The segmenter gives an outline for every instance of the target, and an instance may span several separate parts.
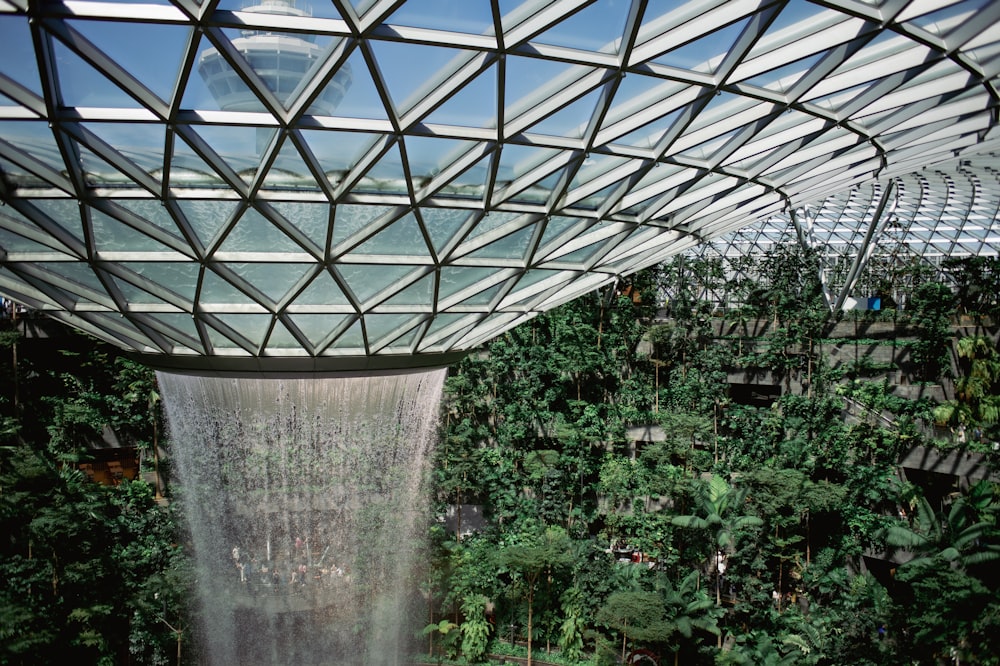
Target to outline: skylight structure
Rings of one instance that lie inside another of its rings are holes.
[[[324,368],[417,365],[444,361],[549,308],[719,235],[850,190],[960,157],[989,158],[997,143],[1000,3],[977,0],[692,1],[310,0],[100,2],[0,0],[0,289],[1,293],[127,349],[188,364]]]

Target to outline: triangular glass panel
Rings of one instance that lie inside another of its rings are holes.
[[[219,231],[226,226],[237,208],[239,202],[216,200],[199,200],[177,199],[176,202],[199,240],[206,248],[210,245]]]
[[[497,178],[497,188],[505,187],[515,180],[558,155],[560,151],[556,149],[510,144],[505,144],[501,150]]]
[[[524,214],[512,212],[495,212],[485,214],[480,218],[471,232],[466,238],[467,241],[478,237],[500,228],[522,217]]]
[[[466,153],[475,146],[475,142],[469,141],[429,137],[408,137],[404,139],[410,175],[413,179],[415,187],[419,189],[442,170],[446,168],[462,155]]]
[[[300,349],[302,345],[299,341],[283,323],[278,319],[272,329],[267,341],[266,348],[270,350],[272,349],[277,350]]]
[[[559,21],[552,27],[533,38],[531,42],[605,53],[618,53],[628,12],[623,10],[618,0],[599,0],[580,11]]]
[[[126,281],[116,276],[112,276],[112,280],[118,289],[124,297],[126,302],[131,306],[142,305],[140,306],[158,305],[162,305],[166,303],[163,299],[136,285]]]
[[[260,165],[261,155],[266,148],[276,130],[268,127],[261,127],[210,125],[192,126],[199,135],[230,168],[246,183],[250,183],[255,178]]]
[[[747,84],[784,94],[789,92],[792,87],[808,73],[824,54],[817,54],[809,57],[800,59],[778,68],[742,81]]]
[[[325,174],[328,181],[334,186],[338,186],[377,139],[374,135],[356,132],[348,132],[299,130],[300,134]]]
[[[335,39],[327,35],[304,35],[270,29],[253,31],[232,28],[223,30],[225,35],[266,87],[283,106],[287,109],[294,94],[322,61],[327,51],[334,43]],[[202,54],[199,65],[200,72],[216,62],[224,68],[228,63],[220,56],[216,56],[214,61],[210,55]]]
[[[34,199],[30,201],[36,208],[82,243],[86,241],[82,225],[80,206],[76,201],[68,199]]]
[[[119,153],[146,173],[158,179],[162,174],[164,163],[165,129],[162,125],[127,123],[87,123],[82,126],[107,144],[114,147]]]
[[[563,264],[584,265],[596,255],[609,245],[609,239],[603,239],[572,252],[551,258],[546,258],[543,263],[547,264],[556,263]]]
[[[261,346],[271,324],[272,318],[271,314],[248,314],[218,313],[213,315],[217,319],[225,324],[252,343],[256,348]]]
[[[330,274],[324,270],[315,277],[308,287],[296,296],[293,303],[297,305],[318,306],[352,306],[350,301]]]
[[[86,184],[91,187],[135,187],[136,183],[115,165],[94,154],[91,150],[79,142],[70,139],[75,145],[79,158],[79,162]]]
[[[185,55],[185,50],[192,28],[178,25],[131,22],[99,21],[74,21],[67,22],[164,102],[169,102]],[[155,44],[155,57],[136,57],[136,55],[147,52]]]
[[[4,227],[2,220],[0,220],[0,253],[8,256],[12,254],[23,253],[33,253],[38,252],[51,253],[53,248],[34,240],[21,235]],[[71,255],[67,255],[66,259],[75,259]],[[58,246],[58,243],[54,242],[52,244]],[[58,251],[64,250],[57,247]]]
[[[155,226],[178,238],[184,238],[165,205],[160,200],[148,199],[137,200],[127,199],[115,199],[113,203]]]
[[[490,305],[506,282],[505,281],[480,291],[452,306],[454,308],[471,308],[484,307]]]
[[[362,355],[366,353],[364,332],[359,318],[333,342],[329,349],[342,351],[351,350]]]
[[[419,324],[423,323],[418,321],[410,330],[392,340],[388,345],[380,349],[379,353],[389,354],[392,353],[409,353],[416,338],[424,327]]]
[[[419,321],[419,317],[415,317],[412,313],[404,314],[365,314],[364,319],[366,334],[371,345],[380,342],[390,342],[407,331],[410,326]]]
[[[60,150],[54,138],[53,132],[46,121],[0,121],[0,134],[6,142],[12,145],[21,152],[32,157],[57,172],[65,172],[66,168],[61,156]],[[29,176],[34,179],[34,175]]]
[[[560,137],[577,138],[582,138],[592,118],[595,107],[601,95],[601,90],[595,90],[574,101],[566,107],[547,117],[541,121],[529,127],[524,131],[528,132]]]
[[[819,15],[833,11],[824,7],[819,6],[807,0],[789,0],[780,11],[778,15],[768,28],[764,35],[759,38],[743,61],[749,61],[774,48],[774,36],[790,28],[795,28],[796,38],[800,40],[806,40],[808,36],[816,31],[818,26],[822,26],[823,22]]]
[[[211,270],[205,270],[199,297],[199,301],[203,304],[207,303],[229,305],[260,305],[257,301],[238,288],[233,284]]]
[[[551,96],[551,91],[561,89],[590,72],[593,68],[584,66],[543,59],[508,55],[506,59],[505,94],[505,116],[509,119],[515,119]]]
[[[294,325],[307,339],[313,347],[317,347],[337,329],[350,315],[318,314],[289,314],[288,317]]]
[[[43,93],[40,81],[35,52],[27,16],[0,15],[0,33],[3,37],[4,58],[0,60],[0,73],[10,78],[41,97]]]
[[[200,264],[193,262],[123,262],[123,267],[161,287],[170,291],[179,296],[181,300],[190,305],[194,301],[200,270]]]
[[[723,149],[728,141],[738,134],[739,130],[735,130],[708,140],[702,143],[684,150],[678,154],[685,158],[693,160],[708,161],[718,160],[719,151]]]
[[[249,112],[266,112],[266,108],[257,95],[243,80],[207,37],[203,35],[198,46],[198,61],[187,81],[182,101],[181,108],[188,109],[223,110]]]
[[[481,128],[493,128],[497,126],[497,93],[498,87],[496,65],[490,68],[462,86],[447,100],[424,117],[422,122],[426,124],[437,124]],[[455,3],[464,5],[469,3]]]
[[[138,108],[142,108],[141,104],[128,94],[114,82],[85,61],[58,40],[52,40],[56,66],[58,71],[58,78],[63,104],[69,107]]]
[[[351,73],[351,85],[336,109],[336,115],[343,117],[369,119],[374,120],[388,120],[389,116],[379,94],[366,61],[360,49],[355,49],[348,59],[347,64]],[[330,84],[340,87],[339,83],[335,80]]]
[[[562,178],[567,168],[559,168],[531,185],[511,196],[508,201],[516,202],[540,204],[544,204],[552,194],[553,190]]]
[[[450,327],[457,325],[461,321],[470,319],[470,315],[465,313],[439,313],[432,320],[424,336],[425,341],[433,339],[443,332],[446,335],[453,335],[456,331],[445,331]],[[465,325],[470,325],[467,321]]]
[[[263,293],[273,303],[278,303],[286,296],[288,292],[314,268],[313,264],[285,263],[227,263],[228,269]]]
[[[404,289],[383,302],[380,306],[412,306],[431,307],[434,296],[435,275],[429,274]]]
[[[149,313],[144,316],[162,324],[158,328],[162,334],[173,339],[182,344],[201,352],[200,338],[195,320],[189,313]]]
[[[462,209],[434,208],[421,208],[420,215],[424,223],[424,227],[429,235],[435,252],[441,254],[447,246],[463,228],[472,215],[470,211]]]
[[[354,187],[351,191],[357,193],[404,194],[408,192],[398,145],[393,144],[377,162],[369,168],[367,172]]]
[[[373,41],[370,43],[393,104],[401,116],[432,91],[444,84],[452,74],[454,69],[473,56],[471,52],[445,47],[423,45],[411,42]],[[411,63],[420,63],[420,74],[416,76]]]
[[[333,247],[337,247],[343,242],[394,209],[388,206],[376,206],[341,204],[336,207],[333,238]]]
[[[315,17],[322,18],[340,19],[341,15],[330,1],[311,3],[299,3],[294,0],[281,0],[264,4],[251,5],[245,0],[221,0],[218,4],[218,9],[237,11],[252,11],[257,8],[264,7],[271,13],[281,16]]]
[[[642,148],[654,148],[663,138],[679,117],[681,110],[676,110],[643,126],[624,135],[611,140],[612,143]]]
[[[286,234],[268,220],[253,207],[247,209],[237,223],[230,231],[218,251],[225,252],[303,252],[303,248],[296,243]]]
[[[3,158],[0,158],[0,178],[10,189],[41,187],[49,187],[53,184],[44,179],[37,176],[32,172]]]
[[[151,237],[109,216],[98,210],[90,208],[94,247],[99,252],[169,252],[173,250]]]
[[[338,264],[334,269],[341,275],[360,303],[364,303],[383,292],[394,292],[398,290],[403,279],[417,267],[405,265]]]
[[[206,316],[204,329],[206,331],[213,350],[225,350],[228,355],[233,355],[231,352],[242,349],[242,346],[219,331],[215,327],[210,324],[214,323]],[[244,349],[244,353],[238,355],[250,355]]]
[[[539,247],[543,248],[569,229],[581,222],[580,218],[561,216],[554,216],[549,218],[546,224]]]
[[[714,74],[745,28],[750,19],[746,19],[728,25],[675,49],[669,51],[652,59],[653,63],[706,74]]]
[[[471,167],[465,170],[435,192],[435,196],[444,196],[457,198],[481,200],[486,192],[486,181],[489,176],[492,159],[492,155],[487,155]]]
[[[327,238],[330,226],[330,217],[333,209],[330,205],[323,203],[289,202],[272,202],[270,205],[292,226],[296,228],[312,241],[319,250],[324,251],[327,246]]]
[[[49,272],[62,277],[80,287],[91,290],[97,293],[89,294],[85,291],[75,292],[89,297],[96,297],[97,301],[112,300],[106,296],[105,287],[93,270],[87,264],[80,262],[40,262],[38,265]]]
[[[463,2],[455,2],[451,0],[408,0],[386,20],[386,24],[460,32],[467,34],[480,35],[489,33],[493,28],[493,21],[490,4],[487,0],[471,0]]]
[[[530,225],[522,229],[507,235],[495,241],[464,256],[465,258],[486,259],[511,260],[521,261],[525,258],[532,237],[535,231],[535,225]],[[461,254],[461,248],[457,251]]]
[[[173,153],[171,158],[169,178],[171,185],[186,187],[225,187],[229,184],[207,163],[179,135],[175,134],[173,142]]]
[[[308,167],[292,141],[286,139],[272,165],[263,180],[262,189],[299,190],[318,191],[320,188]]]
[[[440,278],[438,294],[439,302],[444,301],[459,292],[474,285],[487,282],[496,275],[498,269],[490,267],[467,267],[443,266],[440,270]]]
[[[397,255],[429,257],[429,252],[420,227],[414,215],[411,211],[360,245],[348,250],[348,254],[373,255]]]

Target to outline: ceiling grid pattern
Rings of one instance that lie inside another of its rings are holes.
[[[146,2],[0,0],[0,293],[132,351],[189,358],[300,358],[305,364],[341,358],[422,357],[468,350],[518,323],[619,277],[759,221],[774,226],[788,208],[813,207],[812,232],[847,244],[866,229],[859,191],[899,179],[893,226],[878,241],[906,244],[915,253],[996,252],[990,233],[999,203],[995,200],[1000,3],[987,0],[153,0]],[[949,179],[931,175],[921,185],[907,174],[962,157],[961,188],[972,182],[977,193],[949,194]],[[825,212],[835,200],[844,206],[834,216],[862,231],[844,232]],[[963,219],[953,233],[940,219]],[[939,220],[928,237],[923,216]]]

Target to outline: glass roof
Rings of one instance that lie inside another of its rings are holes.
[[[405,359],[467,350],[546,309],[706,241],[798,207],[825,205],[834,196],[964,157],[984,174],[996,172],[1000,2],[727,1],[654,3],[643,0],[364,0],[285,0],[120,2],[0,0],[0,293],[133,351],[187,358]],[[905,242],[917,252],[996,252],[988,232],[942,241],[917,235]],[[911,220],[962,209],[983,229],[991,230],[997,205],[965,207],[919,196]]]

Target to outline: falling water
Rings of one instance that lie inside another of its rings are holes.
[[[217,666],[237,664],[390,665],[405,663],[415,627],[413,565],[426,520],[425,482],[445,370],[435,370],[361,377],[231,378],[157,373],[168,417],[180,497],[190,530],[200,600],[199,655],[201,662]]]

